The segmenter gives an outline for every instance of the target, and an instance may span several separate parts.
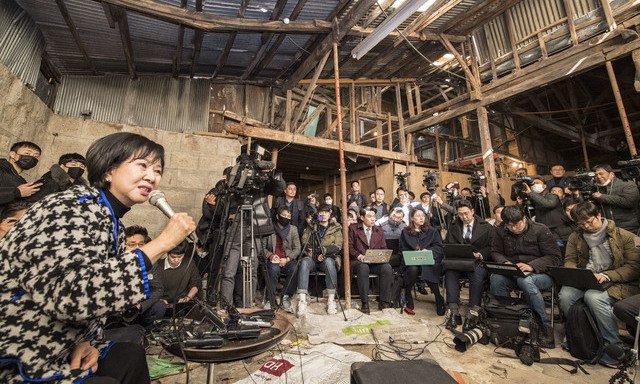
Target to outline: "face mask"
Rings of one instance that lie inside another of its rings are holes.
[[[392,227],[397,228],[400,224],[401,221],[396,221],[392,219],[389,219],[389,225]]]
[[[329,205],[333,205],[333,201],[332,199],[328,199],[324,201],[326,202],[325,203]]]
[[[542,184],[534,184],[531,188],[532,191],[536,193],[541,193],[543,190],[544,189]]]
[[[285,218],[281,216],[278,216],[278,223],[283,226],[287,226],[290,222],[290,220],[289,218]]]
[[[37,165],[38,161],[36,157],[28,155],[19,155],[19,159],[15,162],[20,168],[24,170],[28,170],[33,168]]]
[[[611,180],[612,179],[607,179],[606,181],[600,184],[597,185],[601,186],[606,186],[610,184]]]
[[[67,172],[69,176],[70,177],[75,180],[79,179],[83,174],[84,173],[84,169],[80,167],[69,167]]]

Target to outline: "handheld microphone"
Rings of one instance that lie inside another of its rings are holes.
[[[163,192],[159,190],[153,190],[149,196],[149,203],[154,206],[158,208],[163,214],[169,218],[175,215],[175,211],[171,207],[167,201]],[[198,240],[194,231],[188,237],[189,240],[195,244]]]

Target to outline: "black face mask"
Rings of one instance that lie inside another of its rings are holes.
[[[23,170],[28,170],[33,168],[37,165],[38,161],[36,157],[28,155],[19,155],[19,159],[16,161],[16,165],[22,169]]]
[[[75,180],[79,179],[83,174],[85,170],[83,168],[79,167],[68,167],[68,171],[67,172],[70,178],[71,178]]]
[[[277,220],[280,225],[285,226],[289,225],[290,221],[290,220],[291,219],[280,216],[278,216]]]

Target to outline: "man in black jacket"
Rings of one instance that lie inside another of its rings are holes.
[[[527,276],[523,278],[512,277],[493,273],[490,278],[491,283],[490,292],[496,296],[508,296],[507,288],[519,288],[523,293],[523,297],[540,318],[544,326],[540,341],[541,346],[548,348],[554,348],[553,330],[545,309],[544,300],[540,291],[550,289],[553,283],[552,278],[546,274],[549,266],[561,266],[561,254],[555,237],[545,225],[531,221],[515,206],[507,206],[501,213],[504,225],[497,228],[493,243],[491,256],[494,262],[516,264]]]
[[[277,214],[279,207],[286,206],[289,210],[291,214],[291,224],[297,227],[299,236],[301,236],[306,226],[306,215],[304,203],[299,199],[295,197],[297,193],[297,185],[293,182],[287,182],[284,191],[285,196],[276,198],[271,208],[271,213],[274,220],[277,218]]]
[[[546,225],[551,231],[555,233],[555,229],[561,225],[564,215],[564,211],[562,203],[564,196],[564,190],[560,187],[554,187],[547,191],[546,185],[541,179],[535,179],[533,187],[529,187],[525,182],[523,192],[527,195],[533,204],[536,214],[535,221]]]
[[[480,260],[491,259],[491,249],[495,231],[494,227],[476,214],[470,201],[466,200],[460,200],[457,205],[457,216],[449,228],[445,242],[449,244],[470,244],[474,251],[475,262],[471,259],[467,265],[459,265],[460,269],[453,269],[446,266],[448,257],[445,253],[445,274],[446,298],[447,304],[451,312],[451,316],[447,323],[447,328],[454,331],[457,326],[463,324],[459,313],[460,299],[460,290],[459,279],[464,276],[468,277],[470,285],[469,290],[469,307],[480,306],[486,280],[488,275],[486,270],[480,264]]]
[[[615,176],[610,165],[606,164],[599,164],[594,167],[595,179],[598,191],[593,193],[592,196],[596,203],[601,209],[606,219],[613,220],[618,228],[623,228],[637,235],[640,226],[639,222],[638,203],[640,200],[640,194],[636,185],[632,182],[619,179]]]
[[[84,157],[77,153],[67,153],[60,157],[58,163],[51,166],[50,171],[44,174],[36,183],[42,184],[39,191],[25,199],[26,201],[35,202],[52,193],[63,191],[74,185],[86,185],[87,183],[82,177],[86,168],[86,161]]]
[[[35,167],[41,154],[41,150],[39,146],[31,142],[24,141],[13,144],[10,149],[8,160],[4,159],[0,159],[0,207],[10,203],[32,195],[38,191],[41,184],[36,182],[32,183],[27,183],[25,179],[20,175],[23,171],[31,169]]]

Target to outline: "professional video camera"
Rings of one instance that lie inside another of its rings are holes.
[[[574,192],[578,191],[582,197],[586,200],[590,198],[593,192],[597,190],[595,182],[595,172],[588,172],[585,170],[578,170],[576,175],[568,177],[569,184],[568,185],[568,189]]]
[[[394,175],[395,176],[400,188],[402,188],[406,190],[408,190],[407,183],[406,185],[407,177],[411,175],[411,173],[405,173],[399,172]]]
[[[618,161],[617,165],[621,168],[620,177],[625,180],[629,180],[633,179],[640,180],[640,155],[636,155],[636,157],[630,160],[624,161]]]
[[[515,182],[511,188],[511,194],[519,197],[524,200],[527,200],[528,196],[524,192],[526,184],[530,187],[535,183],[533,177],[529,176],[522,172],[518,172],[520,173],[516,173],[515,178],[511,178],[510,180]]]
[[[467,179],[469,180],[474,194],[479,195],[481,194],[481,190],[480,192],[481,187],[486,187],[486,176],[480,171],[476,171]]]
[[[441,190],[446,193],[446,200],[448,205],[455,206],[456,201],[461,199],[462,197],[460,194],[460,187],[458,183],[456,182],[450,182]]]
[[[439,177],[439,172],[437,171],[430,170],[424,172],[424,176],[422,185],[431,193],[433,194],[437,189],[438,185],[437,180]]]
[[[250,156],[244,153],[239,156],[235,165],[232,167],[227,176],[227,185],[230,191],[247,194],[262,191],[272,175],[274,164],[270,161],[260,160],[264,154],[265,150],[262,146],[257,146]]]
[[[468,348],[478,342],[484,345],[488,344],[490,340],[491,330],[485,323],[486,317],[486,312],[482,307],[474,306],[469,309],[469,315],[465,321],[464,332],[458,332],[455,336],[453,340],[455,344],[455,349],[460,352],[464,352],[468,350]]]

